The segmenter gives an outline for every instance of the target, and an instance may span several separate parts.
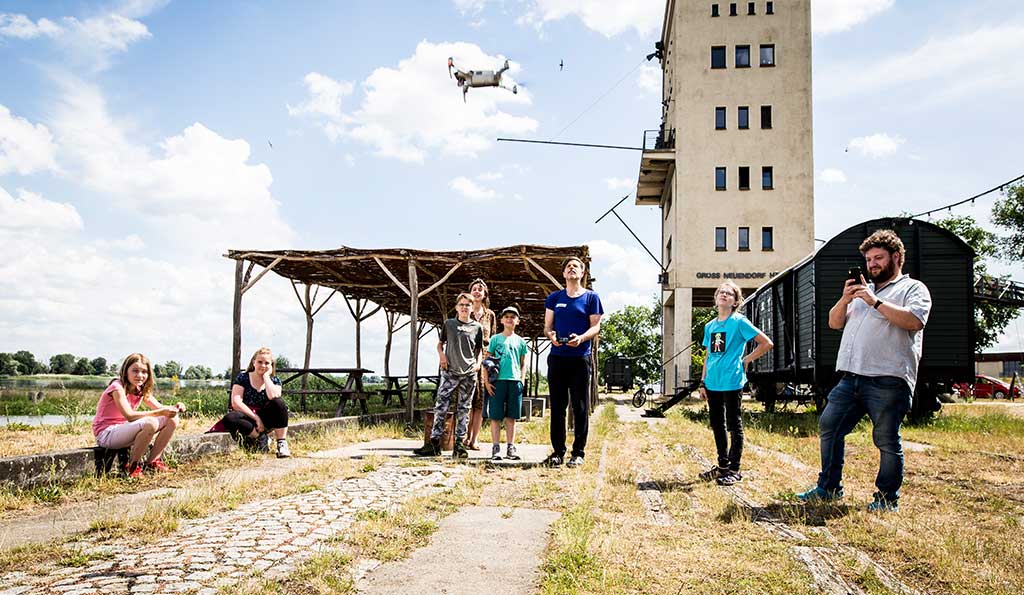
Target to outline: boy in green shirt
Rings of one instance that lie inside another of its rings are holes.
[[[494,385],[487,381],[486,390],[490,396],[488,400],[488,416],[491,425],[492,445],[492,460],[501,460],[500,449],[500,436],[502,419],[505,427],[507,444],[506,457],[511,460],[520,460],[514,445],[516,419],[521,415],[522,406],[523,380],[522,372],[528,350],[525,340],[514,332],[519,322],[519,313],[516,307],[508,306],[501,313],[502,332],[491,337],[486,356],[499,359],[499,370]]]

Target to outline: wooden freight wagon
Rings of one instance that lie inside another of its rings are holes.
[[[850,267],[865,267],[858,247],[865,238],[878,229],[893,229],[906,245],[907,257],[902,271],[928,285],[934,303],[924,333],[924,340],[912,415],[921,416],[939,408],[938,395],[951,382],[968,381],[973,377],[975,342],[973,249],[955,234],[928,222],[910,219],[876,219],[852,226],[834,237],[812,254],[774,277],[748,298],[742,307],[744,314],[773,340],[776,348],[751,364],[748,375],[758,398],[771,410],[776,401],[811,392],[820,409],[830,389],[839,381],[835,368],[842,333],[828,328],[828,312],[839,299]]]

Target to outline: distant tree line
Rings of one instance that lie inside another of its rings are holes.
[[[91,375],[116,375],[119,371],[120,362],[109,362],[105,357],[87,358],[65,353],[52,356],[48,362],[38,361],[30,351],[22,350],[14,353],[0,353],[0,376],[14,376],[44,374],[58,374],[84,376]],[[215,375],[209,367],[200,365],[192,365],[185,369],[181,363],[170,360],[162,364],[154,364],[153,369],[155,376],[161,378],[177,377],[190,380],[199,379],[208,379],[216,377],[226,377],[226,375]]]

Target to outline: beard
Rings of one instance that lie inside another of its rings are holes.
[[[886,266],[882,268],[877,274],[873,274],[869,273],[870,280],[877,284],[889,281],[895,277],[897,267],[894,259],[891,257]]]

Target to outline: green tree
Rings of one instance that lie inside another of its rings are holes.
[[[280,355],[275,358],[275,370],[283,368],[289,368],[291,367],[289,359],[285,355]]]
[[[971,216],[951,216],[935,222],[936,224],[956,234],[974,249],[976,255],[974,266],[976,278],[987,274],[986,260],[998,256],[1000,239],[995,234],[980,227]],[[1017,308],[984,301],[976,301],[974,311],[976,343],[976,351],[980,353],[984,349],[995,344],[1003,330],[1017,315]]]
[[[84,357],[81,357],[76,360],[71,373],[75,375],[92,375],[95,371],[89,359]]]
[[[90,361],[90,363],[93,369],[93,374],[105,374],[108,368],[107,360],[103,357],[98,357]]]
[[[185,372],[183,377],[188,380],[203,379],[207,379],[212,377],[212,372],[210,368],[199,365],[191,365]]]
[[[25,350],[21,350],[14,353],[12,357],[20,364],[21,373],[29,375],[44,373],[47,371],[47,366],[43,363],[37,361],[31,352]]]
[[[77,359],[73,354],[67,353],[52,356],[50,359],[50,371],[55,374],[73,374],[73,373]]]
[[[994,224],[1009,231],[1009,235],[998,238],[997,242],[1000,249],[1000,257],[1007,260],[1017,261],[1024,260],[1024,184],[1019,183],[1009,187],[1005,192],[1003,198],[995,202],[992,212],[992,220]]]
[[[662,309],[661,303],[655,300],[651,306],[626,306],[621,310],[614,312],[602,320],[599,347],[599,366],[603,371],[605,359],[617,354],[628,357],[634,358],[634,378],[644,383],[657,382],[661,376],[661,331]]]
[[[169,360],[161,366],[154,366],[154,375],[161,377],[170,378],[175,376],[180,377],[182,376],[182,366],[180,363],[173,360]]]
[[[717,308],[713,307],[695,307],[692,309],[691,326],[691,340],[693,343],[691,350],[691,378],[697,379],[700,378],[706,357],[706,353],[702,343],[703,339],[704,327],[711,319],[717,315]]]
[[[12,354],[6,353],[0,353],[0,375],[11,376],[16,376],[21,374],[21,364],[14,358]]]

